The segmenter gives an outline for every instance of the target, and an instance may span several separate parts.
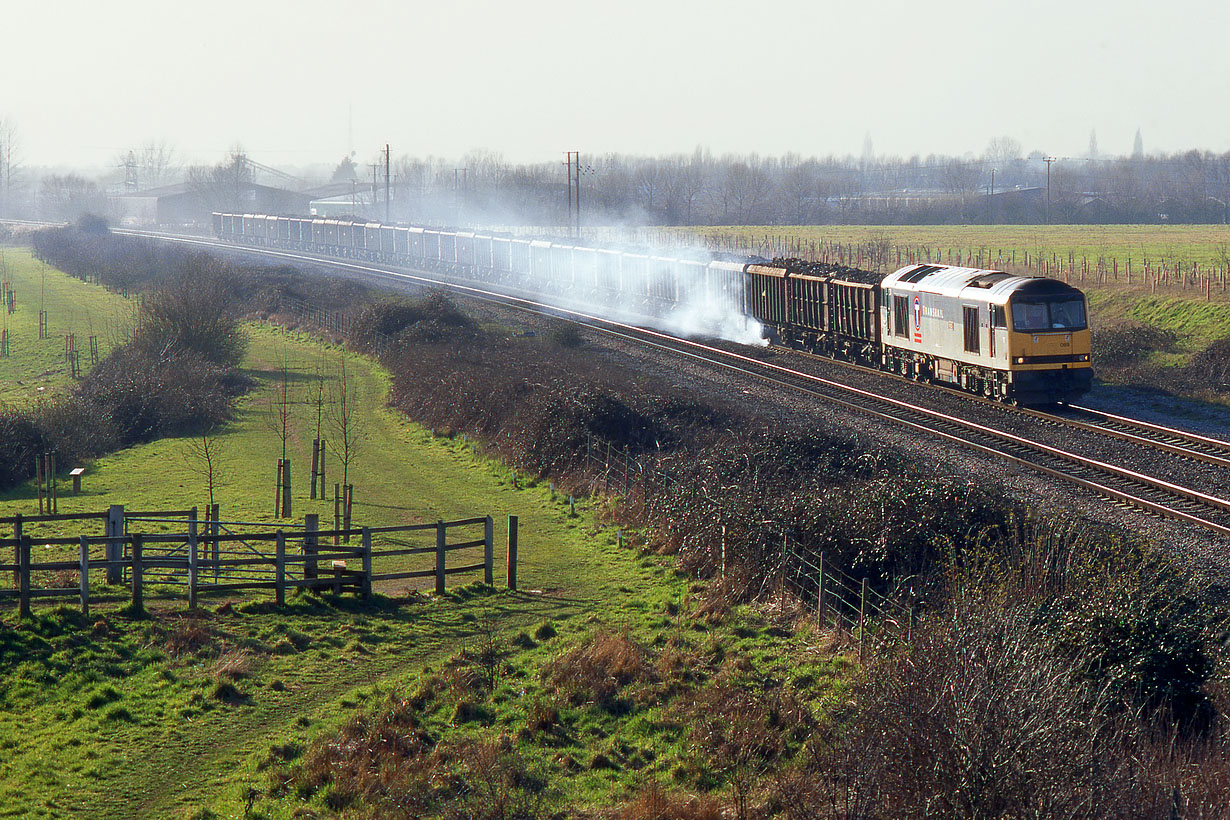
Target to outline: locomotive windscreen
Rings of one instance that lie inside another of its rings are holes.
[[[1047,299],[1034,297],[1026,299],[1014,299],[1011,303],[1013,330],[1020,332],[1071,330],[1081,330],[1087,326],[1083,299],[1079,297],[1054,297]]]

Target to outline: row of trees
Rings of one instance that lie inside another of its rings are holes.
[[[717,156],[702,147],[689,154],[652,157],[628,154],[582,155],[578,173],[581,222],[592,225],[827,224],[1063,223],[1224,223],[1230,220],[1230,154],[1193,150],[1176,154],[1145,154],[1139,136],[1132,155],[1108,159],[1099,153],[1092,135],[1089,152],[1083,157],[1051,157],[1037,151],[1028,154],[1010,137],[993,138],[980,155],[877,156],[869,141],[860,157],[734,154]],[[399,156],[389,166],[387,210],[398,220],[435,224],[530,225],[568,224],[575,220],[565,164],[558,161],[516,165],[497,152],[482,150],[458,158]],[[85,212],[107,213],[109,194],[131,193],[182,180],[200,200],[201,211],[243,209],[259,166],[236,146],[218,164],[185,166],[171,144],[151,141],[118,155],[108,173],[96,180],[75,173],[42,175],[21,165],[17,126],[0,117],[0,214],[72,221]],[[368,164],[348,155],[337,165],[293,169],[303,183],[350,183],[347,200],[358,214],[382,218],[387,209],[383,151]],[[276,185],[298,184],[292,176],[268,169]]]
[[[878,157],[869,152],[861,158],[739,155],[715,156],[701,147],[689,155],[658,157],[614,154],[582,159],[579,190],[584,224],[874,224],[1156,222],[1225,222],[1230,214],[1230,153],[1195,152],[1117,157],[1054,158],[1035,152],[1026,157],[1015,140],[993,139],[982,156]],[[570,222],[566,169],[554,163],[515,165],[492,152],[472,152],[459,159],[402,157],[392,164],[390,210],[397,218],[439,224],[565,224]],[[384,211],[383,178],[375,186],[360,180],[363,204],[358,209],[379,217]],[[356,166],[348,158],[336,171],[344,176]]]

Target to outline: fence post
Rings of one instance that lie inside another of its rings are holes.
[[[279,529],[276,533],[275,572],[275,585],[276,603],[282,606],[285,602],[285,535],[283,530]]]
[[[508,521],[507,579],[507,585],[508,589],[515,591],[517,587],[517,560],[519,527],[518,516],[510,515]]]
[[[13,528],[13,534],[15,543],[14,550],[14,563],[18,565],[18,568],[14,570],[14,575],[13,579],[15,587],[20,585],[20,579],[21,575],[20,566],[20,545],[23,534],[23,521],[22,516],[19,512],[15,517]]]
[[[862,661],[864,656],[865,615],[867,595],[867,579],[864,577],[861,584],[858,627],[859,631],[859,653],[860,661]]]
[[[446,531],[445,525],[443,521],[437,521],[437,528],[436,551],[436,561],[435,590],[437,595],[443,595],[446,589],[445,585]]]
[[[188,605],[190,609],[195,609],[197,605],[198,563],[198,509],[194,506],[190,512],[188,539]]]
[[[290,518],[292,514],[292,494],[291,477],[292,471],[290,459],[285,459],[282,471],[281,502],[281,515],[285,518]]]
[[[342,507],[342,528],[347,531],[343,537],[343,543],[349,544],[351,536],[349,532],[351,528],[351,517],[353,501],[353,484],[347,484],[343,486]]]
[[[788,541],[788,534],[783,532],[780,556],[779,571],[779,595],[785,595],[786,560]]]
[[[317,495],[317,477],[319,458],[319,449],[320,439],[314,439],[312,445],[311,481],[310,492],[310,499],[316,499]]]
[[[220,534],[221,530],[220,515],[220,505],[216,503],[211,506],[209,519],[210,519],[209,533],[213,536],[212,547],[212,555],[214,574],[214,581],[216,585],[220,580]]]
[[[336,532],[341,529],[341,485],[335,482],[334,489],[334,528],[335,532],[332,545],[336,546],[340,545],[340,535]]]
[[[19,583],[19,613],[21,618],[31,618],[30,595],[30,536],[24,536],[19,543],[18,547]]]
[[[132,534],[132,608],[135,614],[143,611],[143,581],[142,534]]]
[[[366,600],[370,599],[372,594],[372,543],[370,527],[366,526],[362,528],[362,554],[361,558],[362,564],[361,595]]]
[[[80,602],[83,617],[88,617],[89,613],[89,548],[87,536],[83,535],[80,538]]]
[[[494,523],[492,518],[489,514],[485,519],[484,526],[484,581],[486,585],[493,586],[494,582],[493,577],[493,565],[494,561],[493,554],[494,552],[493,545]]]
[[[305,518],[303,546],[303,551],[305,558],[303,576],[305,580],[315,580],[318,576],[318,567],[316,558],[317,550],[317,538],[316,533],[319,529],[318,514],[306,514]]]
[[[817,626],[822,628],[824,623],[825,589],[824,558],[823,551],[819,555],[818,580],[817,607]]]
[[[108,563],[106,574],[106,583],[113,585],[120,584],[122,575],[119,563],[122,545],[119,539],[123,537],[124,522],[124,505],[111,505],[109,508],[106,529],[107,542],[105,548],[105,558]]]

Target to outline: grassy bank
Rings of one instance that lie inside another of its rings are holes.
[[[19,403],[36,399],[63,389],[72,383],[71,372],[65,358],[65,335],[74,333],[83,371],[90,366],[90,336],[96,337],[99,359],[107,354],[132,324],[133,312],[132,303],[97,286],[69,277],[33,258],[27,248],[0,247],[0,281],[15,292],[15,312],[9,313],[6,306],[0,304],[0,324],[8,333],[10,342],[9,355],[0,360],[0,402]],[[39,307],[47,313],[48,333],[46,338],[39,338]]]
[[[181,600],[153,601],[149,619],[129,618],[112,606],[86,620],[70,609],[42,609],[36,624],[19,627],[11,611],[0,628],[0,752],[7,774],[0,783],[0,817],[73,817],[186,816],[206,806],[220,816],[242,816],[248,788],[265,789],[271,747],[305,748],[318,732],[421,678],[482,638],[485,623],[497,622],[498,641],[518,671],[502,675],[498,709],[473,724],[475,729],[524,721],[519,702],[563,641],[511,641],[548,623],[570,642],[603,629],[632,631],[640,645],[660,648],[667,640],[717,659],[739,646],[746,650],[767,625],[693,629],[688,619],[690,587],[663,560],[616,547],[614,531],[596,519],[587,499],[570,516],[567,499],[524,479],[514,488],[511,473],[460,439],[437,438],[383,407],[388,374],[352,353],[346,365],[358,388],[367,442],[352,468],[357,522],[388,524],[485,514],[521,517],[521,595],[471,588],[441,600],[408,595],[403,583],[370,607],[343,600],[304,598],[279,610],[251,598],[209,602],[206,611],[189,617]],[[226,517],[268,521],[269,492],[281,443],[266,418],[286,371],[299,391],[341,354],[338,349],[269,327],[251,325],[245,369],[259,382],[218,440],[223,452],[217,497]],[[81,496],[62,496],[61,511],[93,511],[114,503],[147,508],[179,508],[205,503],[205,479],[186,456],[187,439],[167,439],[105,456],[89,467]],[[566,764],[550,758],[542,765],[579,766],[589,772],[553,799],[600,803],[625,796],[637,775],[623,764],[591,767],[594,743],[615,733],[619,715],[584,716],[582,708],[560,718],[575,729]],[[604,743],[608,760],[627,760],[623,747],[661,745],[662,776],[680,765],[678,729],[667,740],[641,725],[625,741]],[[300,406],[287,445],[298,476],[305,472],[315,419]],[[787,674],[789,650],[755,649],[757,674]],[[0,515],[32,511],[28,484],[0,499]],[[311,511],[327,516],[333,504],[309,500],[304,481],[295,489],[295,517]],[[270,816],[288,816],[299,800],[274,800]],[[453,720],[443,695],[437,715]]]

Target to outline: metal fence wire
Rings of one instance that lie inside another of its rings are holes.
[[[788,592],[815,613],[818,622],[861,637],[870,630],[888,631],[906,638],[913,638],[914,609],[887,596],[868,584],[865,578],[855,578],[825,558],[823,552],[788,537],[789,527],[782,522],[763,522],[760,536],[763,543],[779,542],[781,546],[776,567],[766,567],[762,595],[770,588],[775,577],[782,591]],[[680,480],[649,461],[648,457],[636,458],[627,446],[621,447],[594,436],[587,436],[585,448],[578,456],[593,475],[592,485],[627,497],[635,487],[645,487],[650,481],[672,489]],[[710,502],[702,493],[695,496]]]

